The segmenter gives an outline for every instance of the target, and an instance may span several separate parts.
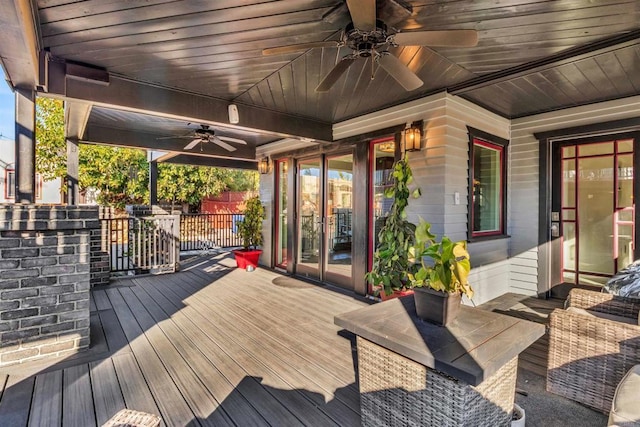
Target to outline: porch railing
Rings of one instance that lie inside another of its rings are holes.
[[[184,214],[180,216],[180,251],[190,251],[205,250],[215,248],[237,247],[242,245],[242,241],[240,237],[237,233],[236,221],[241,220],[244,216],[240,214],[220,214],[207,213],[203,214]]]
[[[171,216],[158,216],[149,218],[127,217],[113,218],[101,220],[103,227],[103,245],[109,257],[110,269],[112,273],[125,272],[132,272],[136,273],[145,272],[158,273],[175,271],[176,255],[175,226],[175,218]]]
[[[178,221],[175,216],[161,215],[150,217],[137,217],[131,216],[102,219],[102,250],[108,254],[111,273],[120,273],[137,274],[142,272],[158,273],[175,271],[177,248],[181,251],[204,251],[216,248],[238,247],[243,243],[237,232],[236,221],[242,220],[243,214],[229,214],[185,214],[180,216]]]

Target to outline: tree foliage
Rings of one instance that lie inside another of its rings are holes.
[[[49,98],[37,97],[36,102],[36,170],[46,182],[58,178],[66,179],[66,142],[64,134],[64,112],[63,101]]]
[[[142,204],[148,202],[148,165],[145,151],[137,149],[82,144],[80,148],[80,163],[79,180],[81,189],[92,187],[99,190],[98,201],[101,205],[109,205],[121,208],[128,204]]]
[[[215,196],[226,190],[243,191],[252,190],[256,188],[255,172],[208,167],[202,167],[168,164],[160,164],[158,168],[158,181],[157,186],[159,199],[167,201],[173,204],[179,203],[198,204],[207,196]]]

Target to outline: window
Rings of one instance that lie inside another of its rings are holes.
[[[15,199],[15,190],[16,178],[14,169],[5,169],[5,199]],[[43,180],[40,174],[36,173],[35,180],[35,195],[37,200],[41,200],[43,195]]]
[[[470,137],[469,219],[469,240],[489,236],[500,236],[505,234],[506,210],[506,149],[508,145],[508,141],[472,128],[468,128]]]
[[[5,198],[10,199],[15,198],[15,170],[11,169],[5,169]]]

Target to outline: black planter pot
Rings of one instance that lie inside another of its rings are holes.
[[[422,319],[431,323],[441,326],[445,326],[454,320],[460,310],[461,300],[461,293],[455,293],[453,294],[440,291],[436,291],[430,288],[418,287],[414,289],[414,296],[417,315]]]

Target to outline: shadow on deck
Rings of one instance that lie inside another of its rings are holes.
[[[169,275],[123,279],[92,291],[92,342],[90,350],[65,359],[7,367],[0,372],[0,426],[100,426],[124,407],[161,415],[166,426],[229,425],[316,425],[360,426],[360,404],[354,362],[353,338],[332,323],[335,315],[357,309],[367,304],[357,298],[261,269],[250,273],[236,269],[232,259],[225,253],[206,257],[195,257],[185,261],[181,272]],[[548,408],[535,405],[551,405],[557,424],[527,416],[527,425],[576,425],[574,415],[584,425],[603,425],[601,415],[559,397],[537,392],[529,387],[531,393],[521,405],[530,411],[549,412]],[[508,294],[481,307],[511,315],[544,317],[552,309],[544,301]],[[537,384],[545,379],[520,368],[519,387]],[[521,357],[521,366],[530,363]]]

